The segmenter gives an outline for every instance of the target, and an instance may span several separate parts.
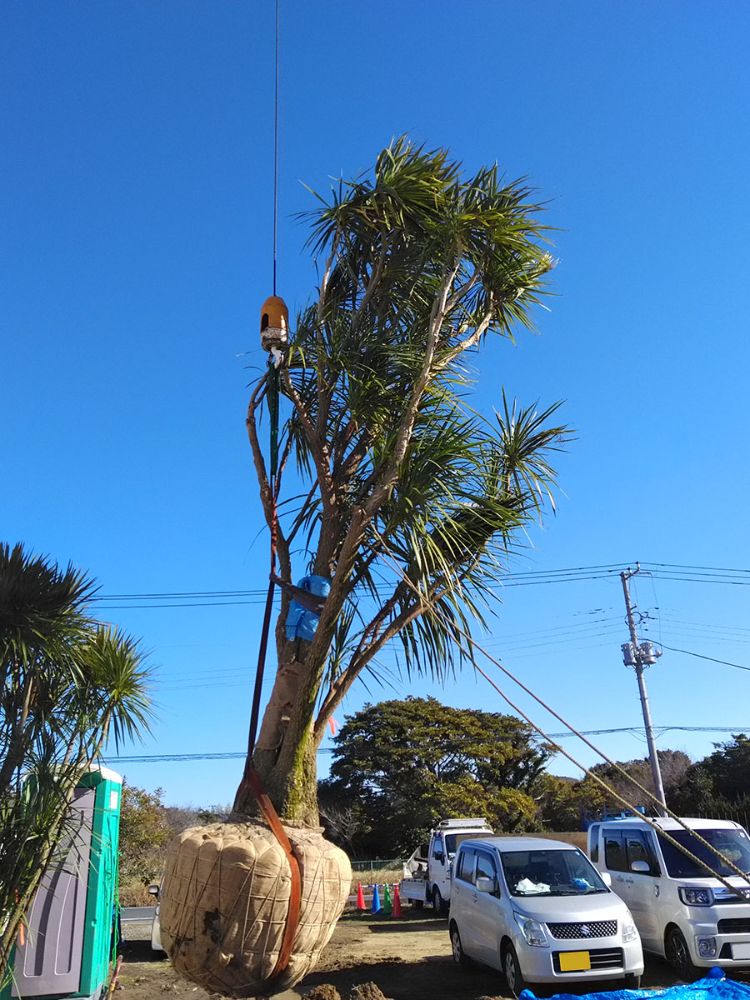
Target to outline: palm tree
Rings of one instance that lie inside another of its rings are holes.
[[[292,826],[317,827],[316,754],[329,719],[364,670],[379,675],[383,650],[397,645],[404,671],[445,678],[471,656],[463,637],[494,608],[494,589],[507,572],[508,556],[522,528],[551,504],[555,477],[549,455],[564,444],[566,430],[550,423],[555,406],[540,411],[511,404],[500,391],[497,411],[490,420],[471,409],[469,394],[473,380],[469,365],[492,335],[511,338],[516,327],[532,328],[531,308],[540,301],[553,259],[543,245],[544,230],[527,186],[503,181],[495,165],[466,178],[444,150],[427,150],[401,138],[378,155],[373,172],[335,190],[310,216],[310,248],[323,267],[316,301],[300,313],[280,368],[271,365],[252,387],[246,423],[266,521],[276,540],[282,601],[275,631],[278,670],[261,729],[235,800],[235,819],[257,815],[256,793],[247,775],[259,774],[279,814]],[[218,918],[205,935],[186,931],[188,918],[197,925],[182,879],[195,870],[224,914],[222,892],[210,881],[230,863],[221,853],[227,829],[210,828],[173,846],[167,868],[167,895],[172,872],[182,898],[162,901],[162,919],[177,967],[209,987],[247,997],[273,969],[277,986],[292,984],[311,966],[313,947],[297,947],[295,967],[280,980],[268,953],[278,954],[279,942],[252,950]],[[295,582],[306,573],[322,586],[314,635],[293,634],[288,614],[302,595]],[[278,463],[267,464],[261,440],[261,418],[273,417],[278,383],[283,411]],[[239,888],[229,907],[255,915],[254,934],[271,919],[241,899]],[[344,901],[330,891],[325,919],[329,937]],[[295,495],[285,497],[280,490],[290,461],[296,464]],[[209,840],[218,864],[206,864]],[[235,851],[240,833],[236,824],[230,839]],[[264,837],[250,826],[247,837]]]
[[[19,926],[49,862],[65,834],[69,805],[75,788],[110,736],[117,743],[126,735],[133,738],[148,727],[149,702],[146,692],[147,672],[136,642],[121,632],[95,622],[88,614],[87,605],[95,590],[92,580],[69,565],[65,570],[45,559],[27,554],[21,545],[0,544],[0,793],[0,985],[10,974],[10,959]]]

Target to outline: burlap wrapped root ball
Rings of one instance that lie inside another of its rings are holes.
[[[291,878],[288,858],[270,829],[260,823],[219,823],[185,830],[169,845],[160,901],[161,942],[177,971],[208,990],[240,998],[279,992],[294,985],[313,969],[343,910],[351,887],[351,866],[345,853],[325,840],[318,830],[284,827],[299,862],[302,884],[300,916],[289,963],[285,971],[268,983],[279,956],[289,908]]]

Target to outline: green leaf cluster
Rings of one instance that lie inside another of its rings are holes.
[[[280,443],[282,472],[288,460],[295,461],[304,485],[298,496],[280,499],[277,539],[282,578],[289,583],[309,571],[334,580],[312,647],[289,649],[282,631],[289,598],[284,594],[277,637],[280,662],[293,658],[305,665],[304,679],[278,769],[293,768],[312,721],[315,741],[321,738],[328,718],[364,670],[380,681],[388,676],[380,655],[386,647],[397,649],[399,669],[444,678],[472,656],[464,637],[496,607],[496,589],[529,523],[554,507],[554,454],[564,447],[570,432],[555,419],[556,406],[518,405],[498,386],[494,413],[478,414],[468,403],[475,377],[469,365],[491,337],[511,339],[516,328],[534,329],[534,312],[546,293],[546,278],[554,263],[540,216],[542,209],[526,182],[504,180],[495,164],[468,175],[444,149],[432,150],[399,137],[377,157],[372,171],[333,190],[307,218],[311,248],[321,269],[317,300],[299,312],[282,367],[257,383],[251,399],[248,426],[267,521],[275,527],[273,497],[279,495],[281,480],[268,481],[257,426],[257,411],[275,403],[276,378],[286,402]],[[255,761],[275,789],[267,760]]]

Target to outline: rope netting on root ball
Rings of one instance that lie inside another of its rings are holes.
[[[342,912],[350,890],[351,868],[345,853],[325,840],[319,831],[283,826],[301,870],[301,893],[298,919],[287,962],[279,966],[290,913],[292,881],[288,856],[274,833],[262,824],[254,823],[222,823],[188,829],[172,842],[168,852],[160,913],[162,942],[178,972],[209,990],[240,998],[279,992],[299,982],[315,965]]]

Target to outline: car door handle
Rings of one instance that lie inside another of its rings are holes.
[[[475,892],[474,894],[473,892],[472,898],[473,902],[477,902],[478,898],[478,894]]]

